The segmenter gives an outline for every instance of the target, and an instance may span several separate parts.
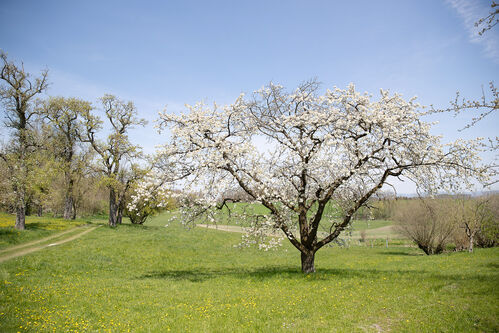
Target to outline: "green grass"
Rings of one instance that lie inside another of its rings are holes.
[[[354,220],[352,224],[353,231],[368,230],[375,229],[388,226],[393,224],[393,222],[388,220]]]
[[[215,219],[217,224],[230,225],[237,225],[246,226],[250,223],[241,217],[248,213],[248,216],[252,216],[260,214],[265,215],[269,214],[269,210],[261,204],[257,203],[226,203],[228,204],[219,210],[215,210]],[[388,220],[354,220],[352,223],[352,231],[368,230],[375,229],[391,225],[394,223]],[[206,223],[205,219],[201,218],[194,221],[197,223]],[[330,224],[325,223],[325,230],[329,228]],[[151,221],[146,221],[147,225],[151,225]],[[170,213],[173,217],[175,213]],[[333,208],[329,208],[330,211]]]
[[[255,249],[233,247],[240,242],[241,234],[196,228],[188,231],[174,223],[165,229],[165,216],[154,217],[146,226],[122,225],[115,229],[101,227],[77,240],[9,261],[0,264],[0,331],[65,332],[87,331],[178,332],[273,332],[277,331],[308,332],[375,332],[379,330],[399,332],[493,332],[499,330],[499,249],[477,249],[475,253],[451,253],[428,257],[415,248],[328,247],[318,251],[316,261],[317,274],[303,275],[299,269],[299,253],[287,244],[275,251],[261,252]]]
[[[4,213],[0,213],[0,249],[38,239],[72,228],[86,224],[91,221],[87,219],[65,220],[61,218],[56,218],[44,216],[40,217],[34,216],[27,216],[25,226],[27,230],[21,231],[14,229],[15,217],[16,216]]]

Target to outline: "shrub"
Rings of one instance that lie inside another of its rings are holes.
[[[448,199],[442,199],[438,200],[432,199],[415,199],[398,203],[395,211],[394,218],[398,232],[415,242],[418,247],[428,255],[442,253],[449,241],[455,229],[455,224],[453,214],[449,206]]]

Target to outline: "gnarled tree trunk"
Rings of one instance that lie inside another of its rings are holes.
[[[16,212],[16,217],[15,228],[19,230],[25,230],[25,207],[24,198],[20,198],[17,203]]]
[[[307,253],[301,252],[301,260],[302,272],[305,273],[315,273],[315,268],[314,264],[315,256],[315,252],[311,251]]]
[[[68,220],[73,218],[73,211],[74,203],[73,192],[73,188],[74,180],[70,178],[68,181],[65,198],[64,215],[63,214],[64,219],[68,219]]]

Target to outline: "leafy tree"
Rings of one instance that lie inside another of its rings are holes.
[[[29,185],[28,190],[26,215],[30,215],[36,208],[36,213],[39,217],[47,207],[53,206],[52,200],[55,188],[54,187],[56,181],[59,176],[59,170],[58,163],[50,149],[53,144],[54,139],[50,130],[51,129],[33,129],[32,134],[36,137],[36,141],[39,147],[31,155],[30,159],[31,171],[29,172],[27,181]]]
[[[134,161],[142,157],[142,152],[140,146],[132,144],[128,137],[128,131],[136,125],[143,126],[146,124],[146,120],[137,118],[137,110],[132,102],[124,102],[112,95],[104,95],[100,100],[102,104],[106,117],[111,127],[111,132],[105,141],[101,141],[96,137],[96,133],[102,128],[102,122],[100,118],[89,112],[83,112],[83,119],[85,131],[80,137],[82,141],[90,143],[93,148],[100,158],[100,171],[104,175],[103,184],[109,189],[109,226],[114,227],[121,222],[125,201],[126,193],[133,179],[127,176],[125,165],[129,164],[130,169],[134,168]]]
[[[162,147],[160,153],[167,167],[165,178],[182,185],[184,193],[198,193],[197,203],[205,207],[207,213],[235,199],[223,195],[233,189],[242,188],[253,201],[266,207],[268,214],[259,219],[252,230],[258,233],[265,229],[280,229],[284,235],[301,254],[302,272],[315,272],[315,252],[335,240],[350,224],[355,213],[393,177],[406,176],[428,191],[439,189],[456,190],[470,185],[472,177],[484,182],[488,179],[487,168],[478,166],[475,153],[480,141],[460,141],[443,145],[437,136],[430,134],[431,125],[422,119],[428,113],[413,99],[406,101],[400,95],[381,90],[379,99],[374,101],[371,95],[358,93],[352,84],[345,90],[334,88],[319,96],[317,82],[309,81],[299,86],[295,91],[287,93],[282,86],[271,84],[259,90],[248,100],[242,95],[232,105],[209,108],[202,104],[187,106],[189,112],[180,115],[161,113],[161,127],[171,129],[172,141]],[[332,206],[338,206],[330,216],[326,211]],[[341,212],[341,219],[334,219],[337,212]],[[328,226],[320,232],[320,224]]]
[[[12,131],[12,138],[8,145],[3,147],[0,153],[0,157],[6,164],[9,171],[9,181],[15,196],[16,220],[15,229],[25,230],[25,219],[28,190],[29,185],[27,181],[31,169],[29,160],[37,144],[33,139],[31,131],[31,125],[36,113],[32,105],[35,97],[45,91],[48,85],[47,80],[48,70],[42,71],[39,77],[33,79],[30,74],[26,72],[23,65],[19,66],[13,63],[8,61],[6,54],[0,51],[0,57],[2,62],[0,72],[0,98],[3,103],[4,117],[5,119],[4,126]]]
[[[83,155],[79,158],[78,154],[87,154],[84,147],[78,150],[79,136],[83,129],[82,116],[90,113],[92,109],[91,103],[77,98],[51,97],[43,103],[42,113],[49,121],[49,125],[53,127],[57,138],[54,142],[57,156],[61,163],[61,168],[64,174],[65,186],[65,200],[63,217],[66,219],[73,219],[76,217],[75,202],[75,184],[81,176],[83,166],[80,159],[85,157]]]

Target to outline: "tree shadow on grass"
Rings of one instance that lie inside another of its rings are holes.
[[[484,264],[484,266],[490,268],[499,269],[499,263],[486,263],[488,264]]]
[[[0,229],[0,237],[7,237],[17,235],[18,231],[17,231],[13,228],[7,228],[3,227],[1,228]]]
[[[491,277],[486,275],[446,274],[442,274],[426,271],[404,270],[386,270],[364,269],[318,269],[316,273],[307,275],[301,272],[300,268],[288,266],[273,266],[252,269],[232,268],[217,269],[203,268],[202,267],[185,270],[165,270],[148,272],[137,279],[162,279],[178,281],[203,282],[212,279],[224,277],[230,277],[247,280],[260,281],[271,279],[304,279],[304,281],[350,279],[357,278],[369,280],[381,279],[385,277],[396,278],[402,278],[405,276],[420,280],[427,279],[433,279],[445,281],[446,283],[456,281],[471,281],[476,282],[487,281]]]

